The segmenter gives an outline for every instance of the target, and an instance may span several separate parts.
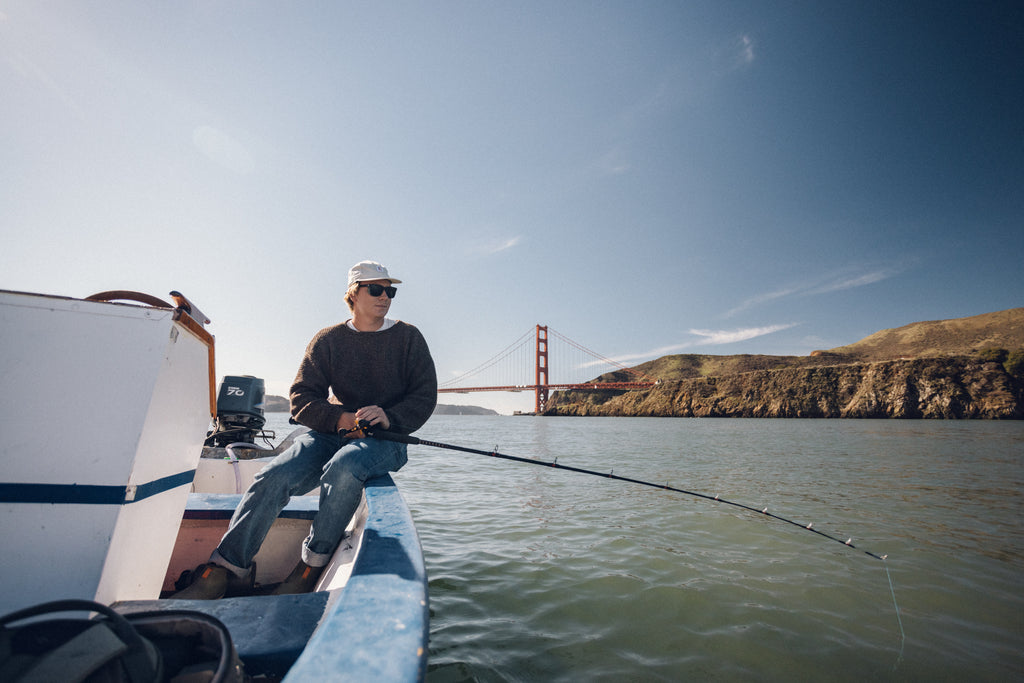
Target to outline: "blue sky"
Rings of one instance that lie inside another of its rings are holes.
[[[360,259],[380,260],[404,281],[391,313],[420,327],[432,349],[442,382],[485,361],[537,324],[547,325],[607,357],[634,364],[668,353],[808,354],[914,321],[961,317],[1024,305],[1024,7],[1014,2],[236,2],[0,1],[0,288],[79,296],[110,289],[185,293],[210,316],[218,347],[218,373],[263,376],[271,393],[285,394],[306,344],[316,330],[348,317],[342,298],[348,266]],[[442,395],[442,401],[529,410],[533,399],[525,394]]]

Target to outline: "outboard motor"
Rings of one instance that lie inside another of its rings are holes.
[[[265,425],[264,410],[265,387],[263,379],[250,376],[225,376],[221,384],[217,401],[217,414],[214,429],[207,437],[206,444],[221,447],[240,442],[255,443],[255,438]]]

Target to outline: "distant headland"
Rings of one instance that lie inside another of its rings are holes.
[[[477,406],[463,405],[454,405],[438,404],[433,413],[435,415],[481,415],[485,416],[500,415],[497,411]]]
[[[552,393],[544,415],[565,416],[790,417],[873,418],[1024,419],[1024,307],[964,318],[913,323],[898,328],[881,330],[853,344],[800,356],[727,355],[669,355],[637,366],[633,369],[661,381],[654,388],[630,391],[561,391]],[[594,382],[627,380],[624,372],[601,375]]]
[[[438,415],[499,415],[498,411],[476,406],[438,404],[435,409],[433,414]],[[289,399],[285,397],[274,395],[267,395],[264,399],[264,412],[282,412],[286,413],[290,411],[290,406]]]

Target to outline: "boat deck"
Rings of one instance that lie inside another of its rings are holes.
[[[211,615],[226,625],[248,675],[278,679],[286,674],[290,680],[328,680],[344,671],[355,680],[399,681],[422,680],[426,670],[429,623],[426,573],[418,538],[410,514],[390,475],[366,482],[367,518],[358,555],[344,588],[301,595],[263,595],[229,598],[213,601],[189,600],[150,600],[117,602],[112,606],[120,612],[191,610]],[[221,520],[229,518],[241,496],[233,494],[192,494],[185,517],[194,520]],[[287,519],[311,519],[316,510],[317,496],[294,497],[280,516]]]
[[[200,612],[214,617],[226,625],[248,676],[265,676],[272,680],[282,678],[299,658],[324,615],[331,593],[325,591],[298,595],[290,595],[226,598],[219,600],[171,600],[127,601],[115,603],[113,607],[120,613],[186,610]]]

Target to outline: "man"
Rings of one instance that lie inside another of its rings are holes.
[[[347,322],[320,330],[309,343],[290,391],[292,419],[311,429],[259,472],[237,508],[227,531],[209,561],[195,570],[193,584],[173,596],[184,599],[217,599],[228,593],[245,593],[254,583],[253,559],[275,519],[291,496],[304,494],[320,484],[319,510],[302,548],[301,560],[286,580],[274,591],[281,594],[311,591],[331,557],[360,502],[365,480],[400,469],[407,461],[405,444],[362,437],[356,426],[364,420],[377,429],[409,434],[423,425],[434,411],[437,395],[436,371],[426,343],[418,328],[386,317],[400,280],[391,277],[384,265],[366,260],[351,267],[345,299],[353,316]]]

